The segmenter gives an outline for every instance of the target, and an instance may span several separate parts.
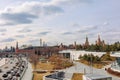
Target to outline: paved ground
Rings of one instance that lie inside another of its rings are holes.
[[[31,65],[28,61],[28,67],[22,79],[23,80],[32,80],[33,73],[32,72],[33,70]]]
[[[4,58],[0,58],[0,67],[4,65],[5,64],[5,60],[7,59]]]
[[[101,69],[92,68],[92,71],[91,68],[88,66],[78,62],[74,62],[75,64],[75,66],[73,66],[64,70],[66,74],[65,73],[65,77],[70,79],[71,77],[72,79],[72,74],[75,73],[84,73],[84,69],[86,72],[86,73],[90,73],[93,72],[94,74],[105,75],[113,77],[112,78],[112,80],[120,80],[120,78],[109,74],[103,69],[105,68]]]

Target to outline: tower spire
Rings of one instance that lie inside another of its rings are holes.
[[[101,43],[100,35],[98,35],[98,43],[96,44],[100,45]]]
[[[100,35],[98,35],[98,41],[100,41]]]
[[[86,35],[85,47],[88,47],[89,45],[88,37]]]

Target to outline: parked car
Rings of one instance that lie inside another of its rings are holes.
[[[3,74],[2,77],[6,78],[8,75],[9,74]]]
[[[2,71],[2,69],[0,69],[0,74]]]
[[[20,73],[16,73],[16,77],[20,77]]]
[[[11,73],[12,76],[15,76],[16,73],[13,71]]]
[[[10,74],[11,72],[11,70],[7,71],[7,74]]]
[[[12,80],[13,76],[11,75],[9,75],[8,78],[8,80]]]

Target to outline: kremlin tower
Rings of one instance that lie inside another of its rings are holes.
[[[98,40],[96,41],[96,45],[101,46],[105,46],[105,43],[103,39],[101,42],[100,35],[98,35]]]
[[[97,45],[101,45],[102,41],[101,43],[100,35],[98,35],[98,40],[96,42]]]
[[[87,36],[86,39],[84,46],[85,48],[89,47],[89,43],[88,38]]]

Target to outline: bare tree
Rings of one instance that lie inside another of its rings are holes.
[[[34,66],[34,68],[35,70],[39,61],[39,59],[38,55],[37,55],[33,53],[31,53],[30,56],[30,58]]]

